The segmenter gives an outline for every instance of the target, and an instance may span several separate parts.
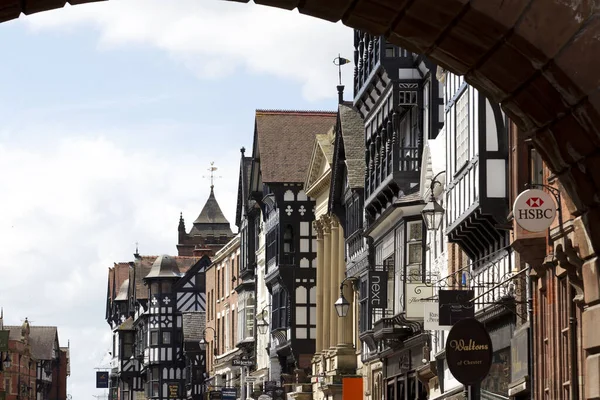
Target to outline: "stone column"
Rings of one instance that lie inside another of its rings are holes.
[[[351,280],[347,280],[344,285],[343,292],[344,296],[350,304],[349,312],[345,318],[338,318],[338,346],[351,347],[353,340],[353,330],[354,298],[354,292],[352,286],[353,284]],[[339,256],[338,269],[338,285],[346,278],[345,251],[345,244],[343,232],[343,228],[339,227],[339,241],[338,252]]]
[[[323,224],[323,256],[323,289],[324,293],[323,298],[323,340],[322,346],[323,350],[328,350],[331,344],[329,339],[335,339],[335,336],[331,336],[331,328],[330,330],[333,307],[332,294],[328,283],[327,281],[331,278],[329,273],[331,264],[331,230],[330,221],[327,216],[322,216],[321,220]]]
[[[324,295],[324,283],[325,285],[323,260],[324,254],[324,244],[323,227],[321,221],[314,221],[313,223],[317,236],[317,275],[316,286],[317,290],[316,301],[316,352],[318,353],[322,351],[323,347],[323,340],[324,330],[329,329],[324,323],[323,307]]]
[[[338,327],[341,322],[338,316],[334,306],[335,301],[339,298],[339,275],[338,271],[339,259],[339,224],[336,218],[332,216],[331,221],[331,245],[330,250],[331,254],[330,273],[330,290],[332,298],[330,303],[325,306],[330,308],[331,318],[330,348],[334,348],[337,347],[338,342]]]

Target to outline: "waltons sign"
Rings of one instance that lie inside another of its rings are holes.
[[[538,232],[546,230],[550,226],[554,220],[556,215],[556,205],[551,195],[539,189],[529,189],[519,194],[514,203],[513,208],[513,214],[516,221],[523,229],[532,232]]]
[[[447,338],[445,351],[448,367],[453,376],[460,382],[466,385],[472,385],[481,382],[487,375],[491,366],[493,355],[492,343],[489,335],[486,329],[480,322],[473,318],[466,318],[455,323],[449,333]]]

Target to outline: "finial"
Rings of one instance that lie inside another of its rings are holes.
[[[243,156],[245,153],[245,149],[246,151],[245,147],[241,147],[240,151],[242,154]]]
[[[203,178],[207,178],[210,179],[210,183],[211,193],[214,187],[214,180],[222,177],[220,176],[215,176],[214,173],[218,168],[214,166],[214,161],[212,161],[210,162],[210,166],[207,170],[211,173],[210,174],[209,176],[203,176]]]
[[[135,253],[134,255],[139,255],[139,244],[136,240],[135,246],[136,244]]]

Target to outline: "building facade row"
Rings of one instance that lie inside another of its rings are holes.
[[[592,270],[569,201],[534,149],[496,103],[484,97],[463,79],[417,55],[364,32],[355,31],[353,100],[344,101],[344,87],[339,85],[336,111],[256,110],[252,150],[241,150],[235,223],[240,231],[234,238],[225,219],[203,211],[188,234],[180,219],[178,258],[136,256],[134,263],[116,264],[110,273],[107,318],[122,348],[114,379],[123,400],[134,398],[130,391],[144,391],[147,398],[197,398],[210,395],[248,399],[268,395],[274,398],[329,400],[356,398],[373,400],[480,399],[595,399],[598,384],[594,380],[599,342],[593,339],[592,308],[600,295],[585,290],[585,264]],[[446,355],[447,334],[457,320],[449,310],[459,306],[463,313],[480,321],[490,336],[493,349],[490,371],[480,383],[466,387],[453,376]],[[559,217],[547,232],[529,232],[520,227],[510,208],[517,196],[527,187],[540,187],[556,196]],[[136,351],[122,352],[133,343]]]

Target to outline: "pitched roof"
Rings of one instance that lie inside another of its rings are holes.
[[[54,358],[54,354],[53,350],[58,350],[58,332],[57,327],[53,326],[30,326],[29,341],[31,348],[31,352],[33,357],[37,360],[50,360]],[[21,326],[5,326],[5,329],[10,330],[9,337],[10,340],[21,340]],[[54,347],[55,343],[57,344],[56,348]]]
[[[348,176],[348,181],[350,188],[364,188],[365,161],[364,154],[365,149],[364,126],[364,122],[357,110],[353,108],[351,104],[343,103],[339,105],[339,112],[342,136],[344,144],[345,160]]]
[[[254,202],[253,200],[249,200],[249,188],[251,171],[252,163],[252,157],[247,157],[243,156],[243,151],[240,163],[240,171],[238,183],[237,208],[236,211],[236,219],[235,223],[239,226],[245,211],[247,211],[242,209],[248,206],[249,202]]]
[[[136,299],[141,300],[148,299],[148,289],[144,284],[143,280],[150,272],[154,263],[159,256],[145,256],[141,255],[137,257],[132,270],[132,274],[135,274],[135,287]],[[170,256],[170,258],[174,259],[181,274],[186,272],[201,259],[200,257]],[[133,276],[131,276],[130,283],[133,278]]]
[[[109,268],[109,299],[112,300],[118,295],[119,291],[123,284],[123,282],[129,278],[129,262],[120,262],[118,263],[114,263],[114,266]]]
[[[272,110],[256,110],[256,133],[259,147],[262,181],[266,183],[283,182],[304,182],[306,176],[314,139],[317,134],[325,134],[335,123],[336,113],[321,111],[294,111]]]
[[[223,235],[232,236],[232,232],[228,221],[223,214],[215,197],[213,186],[211,186],[210,194],[201,212],[194,222],[189,235],[196,236],[202,236],[209,235],[219,236]]]

